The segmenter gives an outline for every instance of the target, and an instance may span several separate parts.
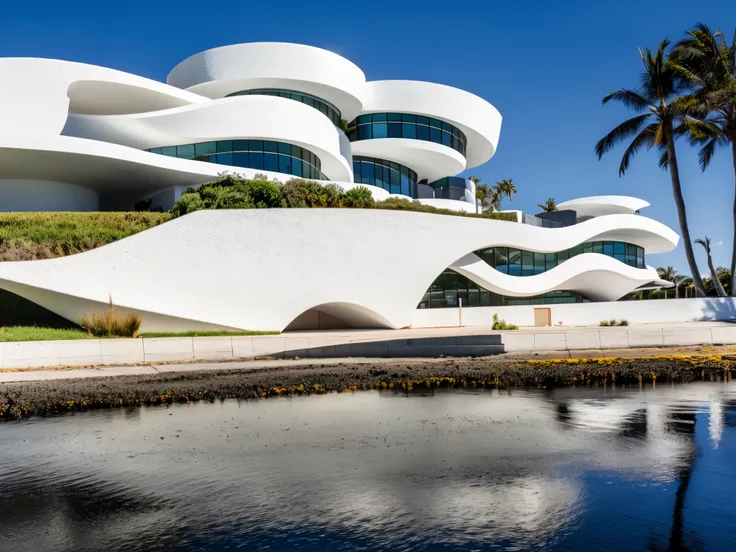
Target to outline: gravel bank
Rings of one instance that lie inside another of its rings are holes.
[[[438,387],[475,387],[498,388],[541,387],[572,385],[606,385],[610,383],[710,380],[730,379],[732,369],[736,368],[736,356],[714,354],[710,355],[677,355],[642,358],[604,358],[532,360],[488,358],[467,358],[421,361],[402,361],[362,364],[309,365],[251,370],[227,370],[112,377],[0,384],[0,420],[99,408],[180,403],[202,400],[211,401],[230,398],[254,399],[288,395],[382,389],[401,392]]]

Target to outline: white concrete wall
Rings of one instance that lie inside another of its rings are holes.
[[[76,322],[84,312],[79,305],[85,300],[104,307],[111,294],[116,305],[140,312],[145,332],[160,330],[169,316],[172,331],[187,323],[255,330],[282,330],[308,309],[330,305],[351,305],[375,326],[399,328],[414,324],[417,304],[436,276],[470,251],[501,244],[531,250],[558,251],[596,236],[605,236],[610,230],[639,236],[637,240],[665,249],[674,247],[667,228],[641,216],[628,215],[603,216],[568,228],[550,229],[503,221],[408,212],[358,209],[256,209],[196,212],[92,251],[52,260],[0,263],[0,285]],[[578,273],[596,269],[594,281],[605,290],[614,279],[628,279],[632,290],[649,277],[647,273],[606,257],[605,267],[578,266]],[[551,289],[568,289],[566,280],[555,280]],[[515,284],[523,285],[524,277],[512,277]],[[564,269],[565,263],[546,274]]]
[[[534,326],[534,308],[551,308],[553,325],[572,326],[598,325],[602,321],[626,319],[630,324],[649,323],[662,323],[704,321],[725,321],[736,320],[736,298],[701,298],[697,299],[626,301],[546,305],[463,308],[462,313],[463,326],[487,326],[492,324],[494,314],[509,323],[521,326]],[[438,327],[458,325],[458,309],[417,309],[414,314],[413,327]]]

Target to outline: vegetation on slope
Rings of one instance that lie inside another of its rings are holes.
[[[19,261],[51,258],[73,254],[95,248],[121,239],[158,225],[170,219],[171,215],[167,213],[138,212],[33,212],[31,213],[0,213],[0,261]]]
[[[292,208],[353,208],[397,210],[480,218],[488,218],[516,222],[517,218],[515,213],[486,212],[481,214],[459,212],[438,208],[407,199],[391,198],[377,202],[367,187],[359,186],[346,191],[336,184],[323,185],[318,182],[295,178],[283,183],[269,181],[265,175],[258,175],[253,179],[244,179],[234,175],[226,175],[219,179],[205,184],[196,189],[188,189],[172,209],[173,216],[178,216],[204,209]]]
[[[375,201],[367,188],[362,186],[346,191],[334,184],[325,186],[313,181],[293,179],[285,183],[271,182],[264,177],[248,180],[229,175],[195,189],[188,189],[174,207],[171,213],[147,212],[58,212],[0,213],[0,261],[21,261],[54,258],[82,252],[102,246],[156,226],[177,216],[203,209],[300,208],[372,208],[411,211],[458,216],[468,216],[516,221],[515,213],[501,213],[467,214],[437,208],[406,199],[391,198],[383,201]]]

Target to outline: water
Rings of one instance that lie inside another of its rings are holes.
[[[447,391],[411,396],[377,392],[104,411],[0,424],[0,551],[232,550],[307,551],[339,550],[432,551],[548,550],[553,551],[734,551],[736,545],[736,384],[697,384],[542,391]]]

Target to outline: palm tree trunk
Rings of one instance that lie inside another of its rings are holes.
[[[715,270],[710,252],[709,250],[707,253],[708,264],[714,286],[719,296],[723,297],[727,296],[726,295],[725,291],[718,277],[717,271]]]
[[[706,295],[703,283],[695,258],[687,220],[686,210],[681,188],[672,126],[672,122],[665,122],[665,128],[669,166],[669,170],[671,177],[673,194],[677,209],[680,228],[689,267],[697,295],[703,297]]]
[[[736,210],[736,136],[731,137],[732,156],[733,160],[735,185],[734,188],[733,221],[734,229],[733,236],[732,251],[731,268],[730,293],[732,297],[736,297],[736,286],[734,285],[736,282]]]

